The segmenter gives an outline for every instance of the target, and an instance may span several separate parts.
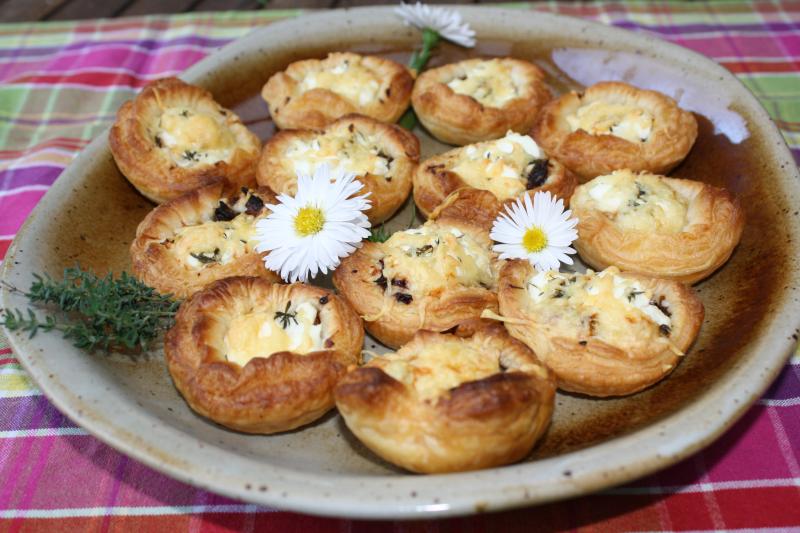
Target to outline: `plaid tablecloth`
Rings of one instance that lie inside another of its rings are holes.
[[[58,412],[29,380],[4,340],[0,338],[0,531],[301,531],[305,533],[326,530],[359,531],[529,531],[542,529],[623,530],[800,529],[800,358],[796,355],[764,397],[716,443],[682,463],[632,484],[584,498],[518,511],[431,522],[358,522],[305,516],[238,502],[174,481],[105,446]],[[78,151],[112,121],[117,107],[151,79],[177,73],[224,44],[256,27],[300,12],[261,12],[201,14],[76,22],[0,25],[0,258],[28,213]],[[764,104],[800,161],[800,0],[778,2],[657,3],[634,1],[585,4],[549,3],[517,6],[589,18],[633,30],[651,33],[712,57],[739,76]]]

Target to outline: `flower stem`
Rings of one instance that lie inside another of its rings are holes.
[[[423,39],[423,45],[421,51],[415,51],[412,55],[409,62],[409,67],[414,70],[418,74],[423,70],[430,58],[432,51],[437,45],[441,39],[439,33],[429,28],[425,28],[422,33]],[[409,130],[413,129],[417,122],[417,118],[413,110],[409,108],[399,121],[399,125]]]

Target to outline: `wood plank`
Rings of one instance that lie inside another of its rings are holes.
[[[324,9],[333,7],[335,0],[301,0],[297,1],[283,0],[267,0],[264,5],[264,8],[269,9]]]
[[[63,4],[44,18],[47,20],[84,20],[89,19],[114,17],[117,13],[121,11],[135,0],[73,0]]]
[[[23,22],[43,20],[47,15],[69,0],[4,0],[0,5],[0,22]]]
[[[254,10],[262,8],[261,3],[257,0],[201,0],[192,7],[192,11],[202,12],[209,11],[244,10]]]
[[[136,0],[114,16],[135,16],[155,14],[168,14],[181,13],[191,9],[197,0]]]
[[[336,0],[334,7],[339,8],[368,6],[371,5],[397,5],[399,4],[398,0]],[[434,4],[463,4],[470,3],[464,0],[436,0],[429,3]],[[414,0],[407,0],[407,3],[414,3]]]

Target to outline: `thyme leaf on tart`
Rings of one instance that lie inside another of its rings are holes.
[[[147,350],[161,333],[171,327],[179,305],[170,295],[160,295],[156,291],[125,272],[115,278],[111,272],[102,277],[77,265],[65,269],[61,281],[46,275],[33,274],[35,279],[27,292],[5,283],[6,289],[24,295],[35,306],[44,310],[46,314],[41,319],[30,307],[26,313],[18,309],[3,309],[0,324],[11,331],[27,331],[32,339],[36,332],[58,330],[77,347],[89,351],[100,349],[107,351],[137,352]]]
[[[283,329],[287,329],[293,320],[296,325],[299,324],[297,317],[297,311],[293,312],[290,312],[292,302],[290,299],[286,304],[284,311],[276,311],[274,317],[276,321],[280,322]]]

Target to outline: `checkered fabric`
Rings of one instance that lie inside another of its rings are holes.
[[[28,378],[4,340],[0,338],[0,531],[303,531],[403,531],[668,530],[759,529],[788,530],[800,528],[800,358],[796,355],[770,389],[726,435],[703,451],[673,467],[629,485],[574,500],[510,512],[426,522],[364,522],[306,516],[242,503],[172,480],[107,447],[57,411]],[[179,72],[229,41],[277,19],[301,13],[264,10],[260,12],[200,14],[93,21],[0,25],[0,258],[28,213],[81,148],[112,122],[117,107],[150,80]],[[800,162],[800,1],[776,2],[686,2],[607,1],[590,4],[559,2],[512,6],[579,16],[658,36],[711,57],[735,73],[764,104]]]

